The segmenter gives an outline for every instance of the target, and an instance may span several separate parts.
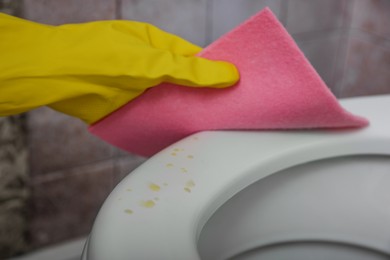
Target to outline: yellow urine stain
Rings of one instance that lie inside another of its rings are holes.
[[[146,200],[148,201],[141,201],[140,205],[146,208],[153,208],[155,206],[155,202],[151,200]]]
[[[159,191],[160,191],[161,187],[158,185],[154,183],[150,183],[149,185],[149,189],[156,192]]]
[[[166,166],[168,168],[172,168],[174,165],[171,163],[167,163]]]
[[[132,190],[133,189],[129,188],[125,190],[131,192]]]
[[[164,186],[168,186],[168,183],[164,182],[163,184]]]
[[[133,211],[130,209],[125,209],[124,212],[128,214],[133,214]]]
[[[195,182],[192,180],[190,180],[186,182],[186,187],[190,188],[195,186]]]
[[[185,191],[190,193],[191,191],[191,187],[192,189],[195,185],[195,182],[192,180],[190,180],[186,182],[184,189]]]
[[[189,171],[187,169],[183,167],[182,169],[181,167],[181,172],[183,173],[187,173]]]
[[[194,138],[193,136],[193,140],[199,140],[199,138],[195,136]]]
[[[176,156],[178,154],[174,152],[173,153],[172,151],[171,156]]]
[[[188,155],[187,158],[189,159],[193,159],[195,157],[192,155]]]
[[[176,148],[172,150],[175,152],[179,152],[181,150],[178,148]]]

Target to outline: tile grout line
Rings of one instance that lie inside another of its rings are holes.
[[[115,18],[121,20],[123,19],[122,12],[122,0],[115,0]]]
[[[288,10],[288,3],[290,2],[286,1],[281,1],[280,6],[280,20],[282,24],[283,24],[286,29],[287,29]]]
[[[80,175],[80,173],[74,173],[62,174],[66,171],[70,171],[69,172],[73,171],[77,169],[81,169],[89,167],[100,167],[104,165],[105,164],[110,165],[111,161],[115,160],[115,157],[110,157],[112,158],[109,158],[84,164],[76,166],[69,168],[62,169],[50,172],[46,172],[43,176],[39,176],[32,178],[30,185],[31,186],[33,186],[38,185],[43,183],[61,179],[62,178],[70,177],[71,176]]]
[[[337,88],[337,92],[336,94],[339,98],[343,97],[346,70],[350,47],[349,45],[351,36],[351,29],[354,12],[354,8],[356,7],[355,1],[351,1],[350,3],[349,1],[348,7],[351,11],[351,15],[347,21],[343,21],[343,25],[346,38],[344,42],[345,46],[344,47],[340,44],[339,50],[337,50],[342,52],[342,53],[341,64],[339,69],[341,77],[339,85]],[[338,56],[340,56],[341,55],[338,51]],[[342,48],[345,50],[341,51],[341,49]]]
[[[334,59],[332,63],[333,63],[331,73],[331,84],[330,88],[333,93],[337,98],[340,97],[341,92],[337,84],[338,71],[342,73],[344,65],[340,65],[345,63],[346,57],[346,50],[344,44],[347,45],[348,43],[348,29],[350,26],[351,20],[351,16],[346,15],[348,9],[350,9],[352,2],[344,2],[343,9],[343,14],[341,26],[340,30],[336,33],[339,33],[338,37],[339,37],[336,49],[336,54]],[[345,39],[346,37],[347,41]]]
[[[309,40],[315,41],[322,37],[327,37],[335,34],[344,32],[345,30],[346,29],[342,27],[338,27],[336,28],[326,28],[304,32],[294,33],[291,34],[294,39],[294,40],[311,41]]]
[[[386,37],[387,36],[380,35],[370,31],[358,28],[354,28],[353,27],[349,28],[350,33],[356,35],[361,38],[365,38],[369,37],[372,39],[374,39],[374,42],[383,42],[387,45],[390,45],[390,38]]]
[[[210,44],[212,42],[213,38],[213,1],[215,0],[206,0],[205,9],[205,13],[206,17],[205,22],[205,37],[203,45],[206,46]]]
[[[78,175],[81,173],[71,173],[64,175],[63,172],[67,171],[71,171],[88,167],[100,167],[105,164],[109,165],[111,162],[111,166],[113,170],[113,174],[117,174],[119,172],[118,161],[122,159],[126,159],[127,157],[131,156],[131,154],[127,155],[120,155],[120,151],[114,153],[114,155],[108,158],[90,162],[71,167],[72,168],[57,169],[59,170],[45,172],[43,177],[41,176],[33,177],[31,182],[30,185],[33,186],[50,181],[56,180],[73,175]]]

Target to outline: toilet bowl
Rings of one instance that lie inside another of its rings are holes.
[[[165,149],[148,160],[119,183],[106,200],[97,216],[83,254],[83,260],[96,260],[157,259],[161,260],[238,259],[390,259],[390,115],[390,95],[343,99],[340,103],[351,112],[364,116],[370,120],[370,126],[363,129],[344,129],[288,131],[225,131],[203,132],[192,135]]]

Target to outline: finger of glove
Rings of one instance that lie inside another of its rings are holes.
[[[172,55],[171,68],[167,69],[167,73],[164,81],[186,86],[195,87],[208,87],[221,88],[233,85],[239,80],[239,72],[233,64],[222,61],[214,61],[199,57],[186,57],[178,55]]]
[[[202,48],[192,43],[185,40],[180,37],[160,29],[150,24],[146,23],[131,21],[110,21],[113,29],[119,32],[124,33],[132,37],[135,37],[152,47],[157,49],[169,51],[174,53],[178,55],[188,56],[192,56],[200,52]]]

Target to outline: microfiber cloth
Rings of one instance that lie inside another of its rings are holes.
[[[224,89],[200,88],[191,88],[164,83],[150,89],[140,96],[90,127],[91,132],[110,143],[130,152],[144,156],[150,156],[169,145],[195,132],[206,130],[220,130],[224,129],[235,130],[286,129],[363,127],[369,123],[366,119],[356,116],[344,110],[296,45],[294,41],[270,10],[266,8],[204,49],[199,56],[214,60],[223,60],[235,64],[240,73],[240,80],[235,86]]]

